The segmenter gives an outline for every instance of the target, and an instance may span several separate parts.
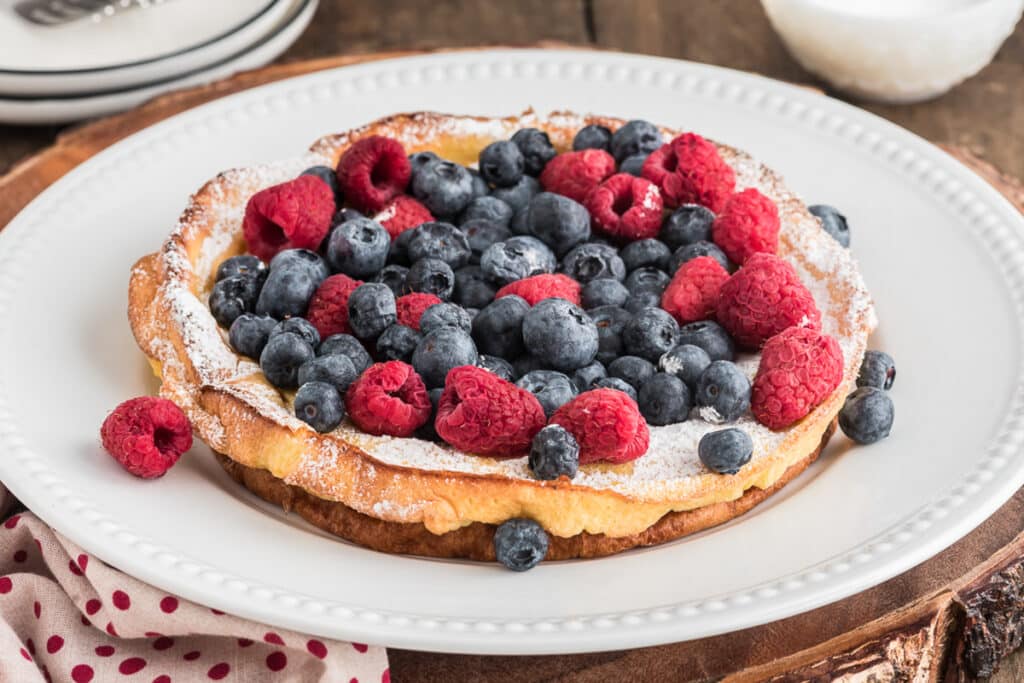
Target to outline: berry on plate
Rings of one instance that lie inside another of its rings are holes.
[[[839,426],[848,437],[860,444],[870,444],[889,436],[894,419],[894,405],[889,393],[876,387],[864,386],[859,388],[849,395],[839,414]]]
[[[790,327],[768,340],[764,346],[758,370],[752,386],[751,408],[756,420],[775,431],[786,428],[807,415],[839,386],[843,372],[843,357],[838,342],[832,337],[817,330],[805,327]]]
[[[494,547],[497,560],[508,569],[519,572],[529,570],[538,564],[547,554],[549,541],[547,534],[541,526],[532,520],[518,518],[507,520],[498,527],[494,536]]]
[[[188,419],[178,406],[167,399],[145,396],[128,400],[117,406],[103,422],[100,433],[103,446],[129,473],[142,478],[155,478],[163,475],[192,446],[192,430]]]

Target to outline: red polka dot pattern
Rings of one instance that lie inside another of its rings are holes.
[[[207,673],[208,677],[213,680],[220,680],[226,677],[230,671],[230,666],[225,662],[220,662],[209,669]]]
[[[381,679],[382,683],[390,683],[390,673],[389,669],[385,669],[383,673],[382,672],[382,677]]]
[[[246,638],[239,638],[237,641],[239,647],[243,648],[251,646],[254,642],[253,640]]]
[[[319,659],[324,659],[327,654],[327,648],[320,640],[312,639],[307,642],[307,650]]]
[[[282,651],[276,651],[269,654],[266,659],[266,665],[270,670],[275,672],[283,670],[287,665],[287,657]]]
[[[41,615],[41,604],[36,600],[33,605],[33,612],[36,619],[39,619]]]
[[[193,661],[199,658],[202,654],[198,651],[191,651],[183,655],[183,659],[187,661]]]
[[[171,614],[178,609],[179,603],[175,597],[171,596],[166,596],[160,602],[160,609],[165,613]]]
[[[284,642],[279,635],[273,632],[269,632],[264,635],[264,641],[268,643],[280,645],[284,645]]]
[[[118,668],[119,672],[124,675],[131,675],[143,669],[147,664],[146,660],[139,657],[131,657],[121,662]]]
[[[73,574],[77,576],[83,576],[83,571],[73,559],[68,561],[68,565],[69,571]]]
[[[22,656],[24,658],[29,661],[32,661],[32,657],[24,648],[20,648],[19,652]]]
[[[123,611],[129,609],[131,604],[130,597],[123,591],[117,590],[112,593],[112,602],[116,608]]]
[[[20,515],[13,515],[4,522],[4,527],[8,529],[14,529],[17,525],[20,519]]]
[[[53,635],[46,641],[46,651],[50,654],[55,654],[64,646],[64,639],[58,635]]]
[[[354,649],[361,653],[367,652],[368,648],[366,644],[355,642],[353,642],[352,645]]]
[[[96,599],[91,599],[86,602],[85,606],[85,610],[87,614],[91,616],[95,614],[99,611],[102,606],[101,600]]]
[[[153,645],[153,649],[160,651],[168,649],[174,646],[174,639],[166,636],[160,636],[154,640]]]
[[[24,563],[27,559],[27,552],[24,550],[19,550],[14,553],[13,558],[14,562],[19,563]]]
[[[113,636],[119,636],[112,622],[108,622],[105,628],[106,632]]]
[[[13,585],[11,578],[5,576],[0,578],[0,594],[5,594],[9,593],[12,589]]]
[[[84,664],[80,664],[73,667],[71,671],[71,677],[74,683],[88,683],[93,680],[94,674],[94,670],[88,665]]]
[[[171,677],[165,674],[162,674],[153,679],[152,683],[171,683]]]
[[[107,657],[112,656],[115,652],[115,648],[110,645],[100,645],[95,648],[95,652],[98,656],[103,657]]]

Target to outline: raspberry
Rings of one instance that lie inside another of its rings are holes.
[[[780,224],[778,210],[774,202],[752,187],[730,197],[722,212],[716,218],[712,225],[712,239],[734,263],[741,265],[754,253],[777,253]]]
[[[316,250],[328,232],[334,211],[334,196],[329,186],[321,180],[313,176],[300,176],[293,180],[269,187],[254,194],[247,203],[243,221],[243,233],[250,252],[264,261],[268,261],[279,252],[286,249],[301,248]]]
[[[710,256],[700,256],[684,263],[676,272],[662,296],[661,306],[681,324],[714,318],[721,286],[729,279],[729,274],[716,259]]]
[[[821,316],[814,299],[790,264],[777,256],[769,254],[754,254],[744,266],[721,285],[716,312],[717,320],[741,346],[756,349],[771,337],[788,328],[796,326],[819,329]]]
[[[316,328],[323,340],[334,334],[342,333],[351,334],[351,329],[348,320],[348,299],[350,295],[362,282],[351,278],[343,274],[336,274],[325,279],[310,299],[306,315],[307,320]]]
[[[495,298],[499,298],[510,295],[516,295],[523,298],[532,306],[543,299],[552,298],[561,298],[569,301],[577,305],[581,304],[581,285],[575,280],[563,274],[540,274],[509,283],[497,291]]]
[[[405,195],[399,195],[390,201],[381,212],[375,215],[373,219],[382,225],[388,232],[392,240],[405,231],[418,226],[424,223],[434,221],[434,217],[426,207],[411,196]]]
[[[442,303],[441,299],[435,295],[428,293],[415,292],[401,296],[396,299],[397,320],[399,324],[404,325],[418,331],[420,327],[420,319],[424,311],[431,306]]]
[[[371,434],[404,437],[410,436],[429,419],[432,408],[430,400],[423,381],[411,366],[401,361],[389,361],[371,366],[349,386],[345,396],[346,409],[353,423],[363,431]]]
[[[599,186],[590,191],[583,203],[590,213],[595,227],[608,235],[630,241],[656,237],[660,229],[663,209],[663,200],[657,186],[648,180],[620,172],[610,177]]]
[[[404,192],[411,178],[411,167],[402,145],[395,140],[380,136],[372,136],[355,141],[342,155],[337,166],[338,181],[344,195],[357,210],[364,212],[380,212],[390,200]]]
[[[821,331],[803,327],[791,327],[774,336],[766,342],[752,387],[751,406],[754,417],[761,423],[773,430],[784,429],[806,416],[839,386],[843,375],[843,356],[837,340]]]
[[[103,446],[127,471],[136,476],[149,479],[162,476],[192,445],[192,430],[187,417],[178,406],[169,400],[163,398],[144,396],[123,402],[103,421],[100,434]]]
[[[467,365],[454,368],[448,373],[446,383],[438,405],[435,427],[438,434],[452,446],[471,453],[496,457],[512,457],[524,455],[528,450],[534,436],[545,424],[545,413],[537,399],[532,393],[513,384],[482,368]]]
[[[589,192],[604,180],[615,173],[615,160],[608,152],[598,149],[587,149],[579,151],[560,154],[548,162],[540,176],[540,181],[545,190],[566,196],[579,202],[583,202]]]
[[[667,204],[672,207],[690,203],[700,204],[718,213],[735,188],[735,175],[731,167],[721,158],[715,145],[698,135],[691,133],[684,133],[649,155],[642,168],[642,176],[658,185]]]
[[[602,461],[624,463],[640,457],[647,451],[650,438],[648,426],[635,401],[623,391],[607,388],[602,388],[584,392],[558,409],[551,418],[550,423],[561,425],[574,436],[580,447],[579,460],[581,464]]]

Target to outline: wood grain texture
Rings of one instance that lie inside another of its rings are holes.
[[[390,650],[394,681],[494,680],[509,683],[524,681],[691,680],[849,680],[971,680],[997,669],[991,679],[1000,683],[1024,680],[1024,655],[1000,659],[1021,644],[1024,602],[1024,490],[972,533],[927,562],[879,586],[829,606],[756,628],[694,642],[616,652],[544,657],[478,657]],[[70,129],[0,127],[0,173],[28,153],[37,152],[0,179],[0,227],[42,189],[82,161],[130,133],[199,103],[265,82],[366,58],[348,56],[298,62],[302,58],[331,54],[492,43],[519,44],[548,39],[707,61],[795,81],[809,78],[788,56],[754,0],[634,0],[550,0],[546,2],[497,3],[480,0],[439,0],[428,5],[410,0],[363,1],[323,0],[313,25],[277,65],[191,90],[170,94],[126,114]],[[1024,128],[1024,32],[1019,27],[990,67],[949,94],[931,102],[904,107],[866,106],[938,143],[973,168],[1020,207],[1024,207],[1024,188],[1013,178],[1024,175],[1024,138],[1013,133]]]

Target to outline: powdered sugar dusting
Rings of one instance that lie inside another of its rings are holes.
[[[800,201],[782,186],[772,173],[746,155],[724,147],[721,154],[736,172],[738,190],[753,186],[774,200],[780,209],[782,255],[791,261],[821,310],[823,330],[836,337],[845,356],[845,385],[852,385],[865,344],[866,331],[874,326],[874,310],[852,257],[822,230]],[[218,387],[250,404],[264,416],[293,430],[310,430],[291,413],[291,406],[257,374],[257,365],[234,355],[206,306],[207,291],[192,292],[185,277],[168,284],[162,294],[170,300],[174,322],[183,332],[187,352],[205,384]],[[313,145],[313,152],[295,160],[227,172],[214,181],[211,204],[195,209],[213,213],[213,220],[182,221],[175,234],[188,235],[200,225],[212,226],[213,234],[206,235],[194,268],[172,238],[162,254],[169,271],[194,276],[194,281],[209,283],[214,269],[240,231],[246,200],[253,192],[293,177],[309,165],[332,162],[339,147],[349,136],[327,137]],[[597,489],[609,489],[640,500],[658,501],[685,495],[697,486],[697,475],[707,474],[697,456],[697,443],[705,433],[721,428],[695,415],[682,424],[651,428],[650,450],[627,469],[584,465],[572,484]],[[317,439],[317,450],[308,454],[288,481],[318,481],[339,455],[335,439],[349,442],[387,465],[442,472],[485,474],[534,481],[525,458],[498,460],[463,453],[444,445],[415,439],[366,435],[346,422],[327,438]],[[537,116],[518,121],[449,117],[430,130],[431,135],[476,136],[488,140],[507,138],[517,127],[542,123]],[[749,433],[754,443],[754,462],[774,452],[788,435],[759,425],[748,415],[733,424]],[[404,521],[415,518],[417,506],[398,507],[386,501],[364,502],[363,511],[382,518]],[[421,127],[409,126],[397,137],[406,147],[420,146],[427,137]],[[574,130],[584,124],[581,116],[553,113],[547,121]],[[758,355],[741,358],[740,367],[752,378],[757,371]],[[173,359],[173,349],[157,350],[161,361]],[[362,465],[366,477],[374,476],[372,459]],[[555,140],[556,145],[566,147],[569,140]]]

